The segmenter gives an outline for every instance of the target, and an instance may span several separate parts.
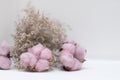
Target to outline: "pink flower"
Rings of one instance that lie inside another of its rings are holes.
[[[83,48],[78,45],[77,44],[75,54],[75,58],[76,58],[82,62],[86,59],[84,59],[85,57],[86,49]]]
[[[67,44],[63,44],[62,49],[65,50],[69,51],[72,55],[73,54],[75,53],[75,47],[76,49],[75,45],[74,45],[70,43],[65,43]]]
[[[8,55],[10,50],[8,44],[6,42],[2,42],[0,45],[0,55],[3,56],[7,56]]]
[[[11,63],[10,59],[4,56],[0,56],[0,68],[5,70],[10,68],[11,64]]]
[[[66,44],[63,44],[61,52],[60,50],[60,55],[59,59],[61,63],[65,69],[66,70],[73,71],[81,69],[82,65],[82,63],[83,63],[85,59],[84,60],[85,57],[86,49],[83,48],[78,45],[79,44],[74,45],[70,43],[65,43]]]
[[[38,45],[34,46],[33,47],[28,49],[28,53],[29,52],[33,54],[37,57],[38,60],[39,58],[39,57],[41,53],[41,52],[44,48],[42,44],[39,43]]]
[[[81,69],[82,65],[82,63],[78,60],[75,58],[74,57],[74,62],[75,62],[72,68],[70,69],[73,71]]]
[[[52,58],[52,53],[50,49],[46,48],[44,49],[43,49],[40,55],[40,59],[44,59],[48,60]]]
[[[37,70],[35,71],[42,72],[48,70],[50,68],[49,63],[47,60],[41,59],[37,62],[35,69]]]
[[[20,63],[23,67],[27,68],[29,66],[34,67],[35,66],[37,62],[37,58],[35,57],[36,56],[28,52],[25,53],[22,53],[20,57]]]

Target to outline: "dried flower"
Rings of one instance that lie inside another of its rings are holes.
[[[28,7],[28,8],[24,10],[26,14],[26,15],[22,17],[23,18],[17,21],[16,22],[16,33],[12,36],[14,36],[14,45],[11,51],[11,55],[16,67],[20,69],[24,69],[25,68],[21,67],[20,62],[20,55],[25,52],[27,52],[27,49],[32,47],[40,43],[44,46],[47,47],[53,51],[53,53],[54,53],[60,49],[62,43],[65,39],[66,38],[65,29],[59,22],[51,20],[51,19],[46,16],[42,14],[38,11],[36,11],[34,7]],[[29,69],[27,70],[32,70],[30,69]]]
[[[82,64],[85,60],[85,57],[86,49],[85,49],[78,45],[75,41],[71,40],[68,40],[64,42],[62,48],[60,49],[60,53],[59,58],[60,62],[62,65],[62,66],[65,70],[72,71],[78,70],[81,69],[82,65]]]

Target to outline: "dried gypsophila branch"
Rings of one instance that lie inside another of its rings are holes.
[[[64,39],[66,38],[65,27],[63,27],[61,23],[57,22],[52,20],[46,16],[42,14],[41,15],[39,11],[36,11],[34,7],[29,7],[23,11],[27,14],[23,17],[23,18],[17,21],[16,22],[16,33],[14,35],[14,45],[11,51],[11,55],[16,67],[20,69],[24,69],[19,63],[19,58],[22,53],[27,51],[27,49],[39,43],[40,43],[49,48],[53,51],[53,53],[58,50],[59,50]],[[30,69],[29,67],[29,70],[33,70],[35,69]]]

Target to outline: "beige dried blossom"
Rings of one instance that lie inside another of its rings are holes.
[[[14,45],[11,51],[11,55],[15,65],[18,69],[23,69],[19,63],[19,60],[20,56],[22,53],[27,51],[27,49],[39,43],[40,43],[49,48],[54,52],[52,53],[54,53],[59,50],[61,45],[63,41],[66,37],[65,30],[66,28],[61,25],[62,24],[57,21],[54,21],[49,18],[38,11],[33,7],[28,7],[28,8],[24,10],[26,14],[22,17],[23,18],[17,21],[16,22],[16,33],[12,36],[14,36]],[[34,70],[33,68],[32,70]]]

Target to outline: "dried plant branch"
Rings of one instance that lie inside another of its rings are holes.
[[[40,43],[49,48],[53,51],[55,52],[56,51],[59,49],[60,49],[60,47],[63,41],[66,37],[65,31],[65,27],[62,26],[62,24],[56,21],[51,20],[51,19],[46,16],[42,14],[38,11],[36,11],[34,7],[29,7],[23,11],[27,14],[21,18],[23,19],[21,19],[17,21],[16,22],[16,33],[14,35],[14,45],[11,51],[11,55],[16,67],[20,69],[22,68],[19,63],[19,58],[22,53],[27,51],[27,49],[39,43]]]

